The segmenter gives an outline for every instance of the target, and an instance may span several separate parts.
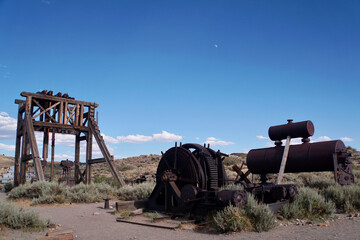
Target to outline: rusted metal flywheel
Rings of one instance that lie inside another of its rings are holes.
[[[225,184],[226,176],[222,162],[224,154],[220,152],[216,152],[208,147],[207,148],[198,144],[185,144],[180,146],[175,146],[164,153],[159,163],[156,175],[156,185],[149,199],[148,208],[153,210],[162,211],[177,212],[182,213],[188,211],[193,211],[210,208],[221,208],[231,203],[235,205],[244,205],[247,200],[247,192],[240,190],[219,190]]]

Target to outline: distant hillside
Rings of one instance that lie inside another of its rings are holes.
[[[0,168],[9,167],[14,165],[14,157],[4,156],[6,155],[0,155]]]

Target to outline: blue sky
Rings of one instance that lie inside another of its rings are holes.
[[[208,1],[144,1],[34,0],[20,1],[0,0],[0,79],[2,83],[0,93],[0,153],[13,156],[14,150],[17,107],[14,103],[22,91],[34,92],[45,89],[67,93],[77,99],[99,103],[99,124],[112,154],[118,157],[133,156],[143,154],[158,154],[172,146],[175,141],[204,143],[210,142],[214,149],[230,153],[273,145],[266,137],[268,128],[273,125],[284,124],[289,117],[296,121],[313,120],[315,127],[314,141],[343,138],[345,144],[360,149],[360,14],[360,1]],[[56,149],[57,159],[73,156],[73,139],[59,135]]]

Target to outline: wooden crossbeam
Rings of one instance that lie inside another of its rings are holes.
[[[58,102],[54,104],[44,110],[37,115],[32,118],[34,119],[40,115],[44,113],[45,113],[51,109],[56,107],[56,106],[60,104],[60,102]],[[35,103],[39,106],[39,109],[36,110],[34,114],[33,112],[34,115],[40,108],[41,107],[37,104],[39,103]],[[52,118],[55,123],[57,121],[53,118]],[[33,101],[37,102],[34,100],[33,100]],[[49,113],[48,115],[50,116]]]
[[[88,164],[91,164],[102,163],[106,162],[105,158],[98,158],[94,159],[88,160]]]
[[[38,114],[39,115],[33,117],[32,119],[34,119],[38,116],[42,114],[44,111],[45,113],[45,114],[49,116],[53,122],[56,122],[56,120],[42,107],[34,98],[33,101],[42,111],[42,112]]]
[[[33,159],[33,158],[32,154],[28,154],[30,155],[26,155],[22,157],[21,161],[28,161]]]
[[[66,125],[57,123],[44,122],[38,121],[34,121],[34,126],[45,127],[55,128],[64,129],[74,129],[74,126],[70,125]],[[76,130],[84,131],[84,132],[89,130],[89,128],[87,127],[81,126],[83,127],[78,126],[77,125]]]

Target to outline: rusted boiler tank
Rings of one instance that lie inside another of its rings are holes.
[[[345,144],[340,140],[309,143],[309,138],[314,132],[314,127],[311,121],[307,121],[295,123],[290,122],[287,124],[270,127],[269,130],[269,135],[270,139],[275,141],[275,147],[258,149],[254,149],[248,152],[246,163],[251,173],[256,174],[265,175],[269,173],[278,173],[279,171],[285,147],[282,144],[281,140],[285,139],[289,136],[292,138],[301,137],[303,143],[296,145],[290,145],[285,168],[285,173],[312,172],[333,171],[334,175],[335,181],[343,185],[348,185],[354,183],[354,176],[352,171],[351,156],[347,154]]]

